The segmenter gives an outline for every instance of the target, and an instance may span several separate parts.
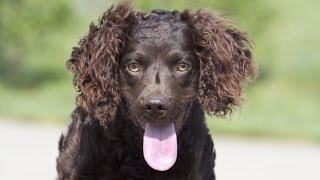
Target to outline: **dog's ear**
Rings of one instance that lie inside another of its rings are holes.
[[[131,7],[130,3],[124,2],[116,6],[111,8],[103,14],[97,25],[91,24],[88,34],[80,40],[77,47],[74,47],[70,58],[66,64],[68,70],[74,73],[74,85],[79,93],[76,98],[76,104],[87,110],[94,118],[99,120],[101,124],[105,127],[107,126],[107,122],[113,120],[116,115],[120,101],[120,92],[118,80],[118,74],[119,54],[126,43],[128,34],[135,19],[134,13]]]
[[[211,115],[224,116],[232,111],[232,107],[239,105],[242,99],[242,93],[243,87],[246,83],[255,78],[256,74],[256,69],[254,65],[251,49],[250,42],[246,34],[234,28],[229,21],[221,18],[215,14],[207,11],[200,10],[200,11],[194,13],[186,11],[182,13],[183,20],[186,21],[191,28],[194,40],[195,50],[200,62],[200,68],[199,91],[198,99],[207,113]]]

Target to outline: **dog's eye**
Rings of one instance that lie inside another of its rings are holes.
[[[177,71],[183,72],[187,71],[190,67],[191,66],[187,63],[185,62],[181,62],[177,64]]]
[[[140,69],[140,64],[139,63],[134,61],[134,62],[129,63],[127,66],[128,70],[132,72],[138,72]]]

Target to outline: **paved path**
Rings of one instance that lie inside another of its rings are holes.
[[[285,143],[280,141],[268,140],[252,140],[216,137],[215,144],[218,154],[216,165],[217,180],[306,180],[320,180],[320,146],[316,145],[296,143]],[[33,125],[6,123],[0,120],[0,180],[19,180],[23,179],[30,180],[46,180],[55,179],[56,175],[55,170],[55,159],[57,155],[57,143],[59,135],[63,128],[55,127]]]

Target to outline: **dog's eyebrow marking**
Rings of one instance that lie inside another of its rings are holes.
[[[159,72],[157,72],[155,78],[155,82],[156,84],[160,84],[160,81]]]

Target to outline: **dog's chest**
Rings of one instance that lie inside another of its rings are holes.
[[[194,161],[194,156],[186,151],[181,151],[178,157],[177,161],[173,167],[167,171],[162,172],[154,170],[148,166],[143,156],[142,142],[132,137],[131,136],[131,141],[125,141],[130,138],[124,138],[126,139],[120,143],[118,148],[117,146],[112,147],[111,153],[108,157],[109,160],[105,161],[104,166],[100,167],[108,167],[109,171],[118,176],[114,179],[135,180],[145,180],[149,179],[158,180],[164,180],[177,179],[186,180],[190,179],[194,180],[194,178],[190,178],[192,173],[192,161]],[[107,173],[103,175],[104,179],[110,179]]]

